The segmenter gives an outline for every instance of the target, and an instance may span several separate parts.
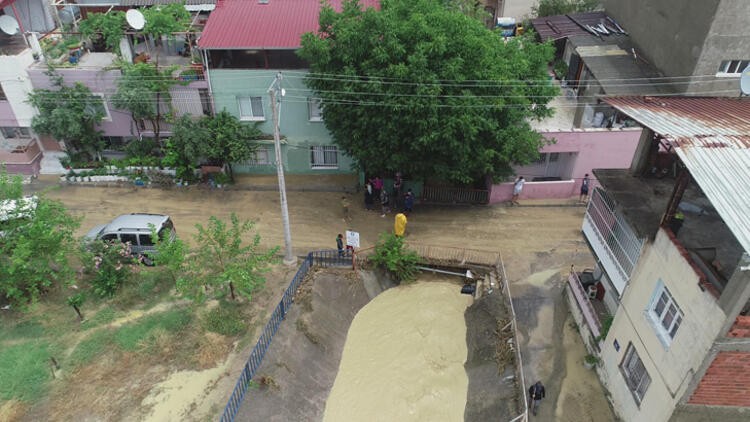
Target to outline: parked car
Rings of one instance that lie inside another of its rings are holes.
[[[172,242],[176,237],[176,231],[170,217],[166,215],[141,213],[133,213],[118,216],[109,223],[97,226],[90,230],[84,239],[90,240],[117,241],[124,243],[130,242],[132,254],[142,260],[145,265],[152,265],[152,260],[148,257],[156,252],[155,245],[151,238],[151,227],[154,227],[160,240],[167,239]]]

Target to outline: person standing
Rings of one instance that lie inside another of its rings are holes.
[[[513,194],[511,200],[511,205],[516,204],[514,205],[519,205],[518,200],[518,198],[522,191],[524,186],[525,180],[523,176],[519,176],[514,185],[513,190]]]
[[[386,189],[381,189],[380,194],[380,200],[382,213],[381,217],[383,217],[384,218],[386,214],[390,212],[389,201],[389,196]]]
[[[394,206],[396,209],[400,209],[400,205],[402,198],[402,188],[403,184],[402,177],[400,172],[396,172],[393,184],[392,197],[394,201]]]
[[[415,200],[414,195],[411,189],[408,189],[404,197],[404,211],[405,213],[409,213],[413,212],[414,198]]]
[[[364,196],[365,194],[365,205],[367,210],[372,210],[373,204],[374,203],[373,196],[373,189],[372,185],[370,181],[367,181],[365,187]]]
[[[343,257],[344,255],[344,247],[343,236],[342,234],[338,234],[336,241],[338,252],[339,257]]]
[[[394,228],[394,232],[395,236],[400,237],[404,237],[407,223],[407,216],[403,213],[399,213],[395,215]]]
[[[533,415],[536,416],[541,401],[545,396],[545,388],[541,382],[542,381],[538,381],[529,388],[529,404]]]
[[[383,187],[383,183],[382,179],[378,176],[376,176],[370,181],[372,182],[374,198],[380,198],[381,196],[381,192]]]
[[[588,198],[589,188],[590,179],[589,178],[589,174],[585,174],[581,184],[579,201],[580,203],[584,203],[586,202]]]

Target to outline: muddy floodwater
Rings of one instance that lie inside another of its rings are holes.
[[[463,421],[469,379],[463,367],[467,357],[465,311],[471,303],[470,295],[460,295],[460,285],[443,281],[430,281],[392,288],[380,294],[358,312],[348,332],[338,373],[326,404],[324,422],[349,422],[353,420],[386,421]]]

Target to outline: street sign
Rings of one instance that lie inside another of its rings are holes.
[[[347,246],[351,246],[355,248],[359,248],[360,246],[359,233],[354,231],[348,231],[348,230],[344,233],[346,233],[346,242]]]

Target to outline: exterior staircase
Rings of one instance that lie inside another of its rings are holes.
[[[43,156],[41,163],[40,174],[57,174],[61,175],[67,173],[67,171],[60,162],[60,159],[65,157],[66,153],[63,151],[51,151],[47,150],[49,151],[44,151]]]

